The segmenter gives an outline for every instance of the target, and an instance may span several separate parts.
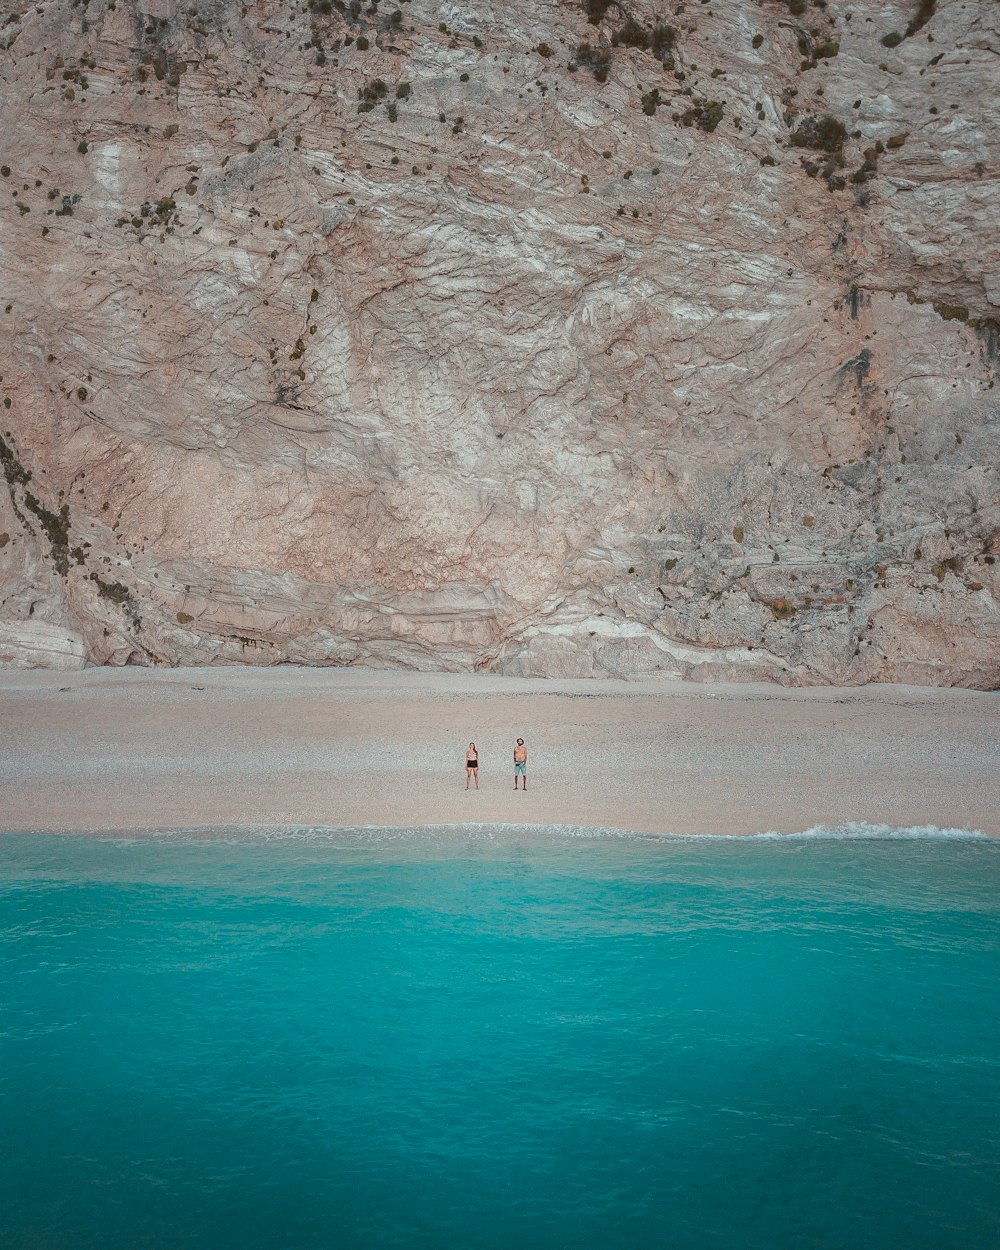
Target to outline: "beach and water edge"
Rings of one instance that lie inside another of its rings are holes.
[[[7,673],[0,677],[0,1068],[0,1112],[14,1147],[0,1176],[0,1244],[68,1250],[122,1250],[141,1245],[244,1250],[468,1246],[616,1250],[668,1241],[677,1250],[817,1245],[844,1250],[983,1250],[996,1244],[1000,1007],[996,994],[1000,871],[996,700],[988,693],[891,687],[850,690],[539,681],[301,669],[86,670],[74,674]],[[513,744],[520,735],[529,747],[528,792],[513,792]],[[468,741],[480,748],[481,791],[464,791]]]
[[[784,688],[772,685],[702,685],[671,681],[571,681],[284,667],[277,668],[87,669],[71,673],[9,671],[0,675],[0,831],[207,836],[301,837],[348,830],[528,828],[594,834],[869,836],[978,833],[1000,837],[1000,706],[994,693],[898,686]],[[519,735],[529,746],[528,791],[514,793],[512,749]],[[480,747],[482,789],[465,791],[464,753],[470,739]]]

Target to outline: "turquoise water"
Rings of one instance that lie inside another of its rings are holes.
[[[703,840],[583,837],[533,830],[300,833],[275,839],[113,841],[10,834],[0,841],[0,1245],[18,1250],[299,1250],[366,1247],[549,1248],[976,1250],[1000,1243],[1000,843],[959,837]]]

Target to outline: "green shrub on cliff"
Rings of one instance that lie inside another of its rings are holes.
[[[688,127],[695,126],[704,131],[709,133],[715,130],[724,116],[724,103],[716,100],[706,100],[698,103],[676,117],[679,122]]]
[[[790,137],[792,144],[797,147],[823,151],[831,155],[841,156],[843,145],[847,137],[846,127],[836,118],[828,115],[820,119],[813,117],[804,117]]]
[[[612,60],[610,50],[592,46],[589,42],[584,42],[577,46],[575,64],[571,64],[571,68],[582,66],[590,69],[597,81],[602,83],[607,80]]]
[[[382,79],[374,79],[367,83],[363,88],[359,88],[357,94],[359,102],[357,109],[358,114],[372,111],[377,103],[387,96],[388,89],[387,85]]]
[[[604,19],[608,10],[613,6],[619,8],[617,0],[582,0],[581,6],[587,17],[588,22],[593,25],[599,25]]]

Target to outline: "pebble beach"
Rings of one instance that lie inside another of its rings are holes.
[[[77,673],[9,672],[0,675],[0,829],[61,832],[221,831],[252,828],[502,824],[571,826],[673,834],[794,833],[821,826],[957,827],[1000,836],[1000,703],[989,693],[895,686],[787,689],[771,685],[702,685],[674,682],[555,681],[284,667],[277,668],[87,669]],[[529,745],[528,792],[513,793],[512,749],[518,735]],[[470,739],[480,747],[480,791],[465,791],[464,754]]]

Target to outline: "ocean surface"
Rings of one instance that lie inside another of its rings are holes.
[[[542,829],[487,828],[412,832],[294,830],[208,839],[182,834],[144,839],[0,835],[0,1246],[14,1250],[332,1250],[375,1247],[733,1250],[995,1250],[1000,1231],[1000,843],[954,831],[826,830],[787,839],[657,838]]]

